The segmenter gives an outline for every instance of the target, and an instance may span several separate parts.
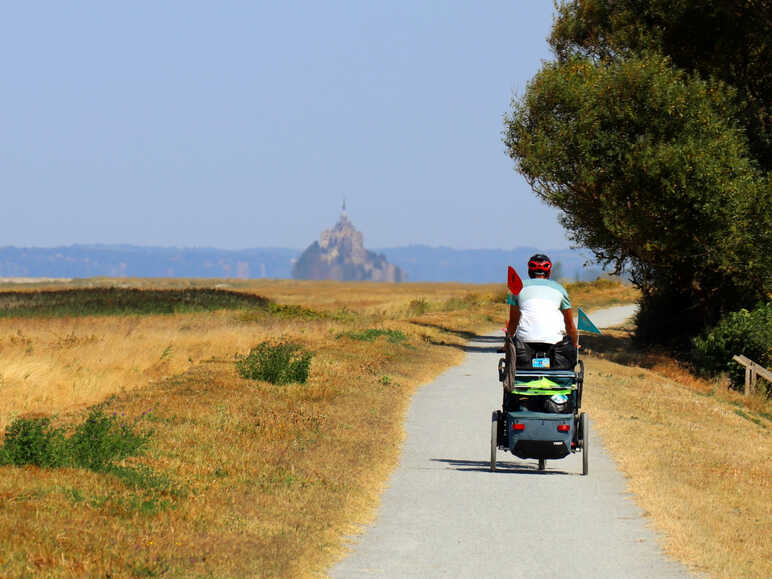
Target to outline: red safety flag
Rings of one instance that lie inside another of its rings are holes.
[[[508,269],[508,274],[507,285],[510,292],[514,295],[518,295],[522,289],[523,284],[521,279],[513,267],[509,266]]]

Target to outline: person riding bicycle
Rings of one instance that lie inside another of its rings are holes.
[[[531,368],[534,356],[540,354],[548,356],[550,360],[550,367],[554,369],[572,369],[577,362],[578,332],[573,320],[571,305],[567,292],[563,286],[550,279],[552,264],[547,255],[535,254],[528,260],[528,273],[529,279],[524,281],[522,289],[517,296],[508,291],[507,301],[510,312],[507,327],[507,336],[514,336],[518,368]]]

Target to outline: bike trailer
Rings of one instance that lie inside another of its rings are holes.
[[[522,459],[556,459],[563,458],[571,452],[574,435],[574,415],[536,412],[527,411],[508,412],[506,416],[507,445],[511,453]]]

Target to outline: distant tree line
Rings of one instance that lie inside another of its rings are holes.
[[[512,159],[540,198],[561,211],[562,221],[573,241],[592,250],[598,260],[619,270],[627,269],[643,294],[637,332],[639,339],[684,348],[691,347],[693,337],[708,332],[732,311],[760,309],[772,294],[772,118],[769,113],[772,90],[772,3],[767,0],[576,0],[559,3],[549,42],[556,58],[544,64],[522,94],[514,99],[505,120],[504,142]]]

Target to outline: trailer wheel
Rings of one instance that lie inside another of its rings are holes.
[[[495,473],[496,469],[497,448],[498,444],[497,438],[498,436],[499,411],[495,411],[492,413],[491,426],[491,443],[490,466],[490,471]]]
[[[588,416],[585,412],[580,415],[581,442],[582,454],[582,475],[588,475],[588,459],[589,421]]]

